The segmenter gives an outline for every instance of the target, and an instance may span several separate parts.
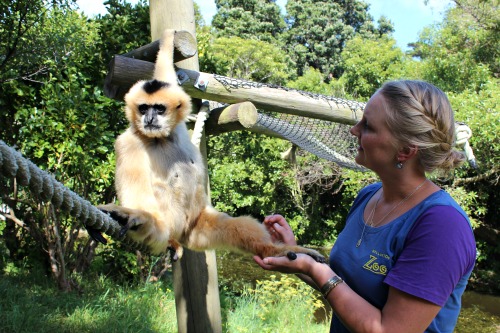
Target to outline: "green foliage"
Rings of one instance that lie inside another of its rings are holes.
[[[274,43],[285,28],[285,23],[278,6],[275,1],[261,0],[214,0],[218,11],[214,16],[212,21],[212,25],[216,30],[217,36],[222,37],[232,37],[237,36],[243,39],[254,39]]]
[[[278,47],[269,43],[252,39],[246,40],[239,37],[223,37],[214,40],[212,45],[205,49],[203,64],[206,69],[210,72],[235,78],[245,79],[260,82],[282,85],[290,78],[293,72],[290,66],[290,58]]]
[[[50,36],[46,39],[43,35],[39,34],[39,29],[47,26],[46,21],[50,19],[51,8],[56,8],[64,12],[68,11],[71,0],[54,0],[49,2],[40,0],[9,0],[0,2],[0,34],[2,37],[0,40],[0,82],[4,82],[8,80],[18,79],[22,77],[29,79],[36,75],[47,71],[47,68],[43,67],[43,62],[47,55],[49,54],[55,58],[64,56],[66,50],[64,43],[58,44],[51,43],[55,40]]]
[[[146,0],[139,0],[137,4],[133,5],[125,0],[108,0],[103,3],[107,6],[108,13],[102,16],[97,16],[96,21],[100,26],[99,32],[102,45],[99,49],[98,57],[101,70],[105,71],[107,65],[114,55],[125,53],[151,42],[149,15],[149,7]]]
[[[499,106],[500,96],[500,79],[491,78],[483,84],[480,91],[468,89],[458,93],[448,93],[450,101],[455,111],[457,121],[465,122],[471,129],[473,134],[470,140],[470,142],[479,165],[481,173],[496,168],[500,165],[500,139],[498,136],[498,119],[500,119],[500,110]]]
[[[74,11],[57,6],[56,2],[51,3],[55,6],[38,13],[37,1],[28,10],[42,16],[30,32],[39,46],[31,47],[30,41],[22,38],[16,46],[19,51],[32,47],[32,52],[26,54],[22,61],[33,68],[44,68],[28,79],[22,71],[24,67],[16,68],[16,58],[10,58],[6,67],[15,68],[16,74],[12,69],[2,86],[0,97],[1,121],[0,135],[9,145],[16,145],[21,152],[41,168],[51,173],[66,186],[93,203],[109,202],[113,199],[114,161],[114,140],[126,125],[120,104],[105,97],[100,87],[105,73],[103,35],[99,29],[103,26],[96,21],[91,21]],[[69,272],[79,271],[86,268],[88,258],[82,258],[92,245],[86,237],[80,239],[78,229],[82,227],[81,222],[66,216],[49,205],[40,205],[25,188],[14,189],[12,181],[0,187],[3,202],[7,203],[16,216],[30,228],[30,232],[16,232],[16,225],[8,220],[6,230],[6,244],[12,258],[20,258],[28,254],[45,263],[51,262],[50,270],[62,288],[69,288]],[[116,19],[120,24],[111,25],[115,28],[123,27],[127,30],[127,20],[119,20],[123,12],[107,19]],[[37,253],[47,256],[47,251],[51,256],[43,260]],[[129,6],[124,8],[133,12],[133,8]],[[131,40],[137,35],[130,35]]]
[[[484,64],[478,63],[471,57],[471,50],[462,45],[460,46],[455,46],[450,50],[450,41],[454,40],[455,29],[445,30],[433,30],[429,28],[424,30],[420,37],[421,42],[420,46],[423,70],[423,79],[432,83],[439,87],[445,91],[454,91],[459,92],[468,89],[477,90],[487,81],[490,74],[488,67]],[[428,42],[430,46],[423,46]]]
[[[297,72],[300,77],[311,66],[324,74],[325,80],[340,76],[341,70],[340,55],[347,41],[364,28],[366,22],[372,22],[367,13],[367,4],[359,0],[339,1],[299,0],[288,0],[286,6],[287,15],[285,19],[288,26],[283,38],[293,59],[297,65]]]
[[[413,55],[418,56],[422,59],[425,67],[424,74],[424,79],[434,83],[444,90],[458,92],[468,89],[478,91],[491,75],[498,77],[500,66],[500,50],[498,46],[500,42],[499,26],[500,16],[498,9],[498,0],[467,0],[458,2],[458,5],[449,10],[443,22],[439,25],[424,29],[417,43]]]
[[[344,71],[340,79],[341,82],[345,84],[346,90],[357,99],[368,100],[375,91],[386,81],[393,79],[400,79],[403,75],[404,64],[407,60],[400,48],[396,46],[396,42],[393,38],[385,36],[377,39],[368,39],[357,36],[347,42],[341,55],[344,66]]]
[[[500,110],[499,105],[500,97],[499,80],[491,78],[482,87],[478,92],[468,89],[460,93],[449,93],[451,103],[456,112],[456,120],[465,122],[471,129],[473,134],[470,140],[470,144],[473,149],[479,169],[462,168],[458,170],[456,184],[464,187],[464,198],[475,194],[474,201],[465,204],[465,207],[478,228],[488,227],[486,234],[490,234],[496,230],[500,229],[498,218],[500,214],[500,197],[498,189],[498,179],[500,172],[500,140],[498,136],[498,119],[500,119]],[[500,252],[500,245],[496,240],[486,237],[487,243],[479,237],[478,246],[480,253],[478,260],[478,268],[490,270],[494,267],[499,267],[495,264],[498,260]],[[496,274],[484,274],[477,272],[478,276],[485,285],[490,278],[497,282]],[[467,181],[468,177],[475,181]],[[495,281],[494,285],[499,285]]]
[[[324,82],[323,76],[320,71],[311,67],[305,71],[303,76],[298,77],[295,81],[290,81],[287,83],[287,87],[292,88],[299,90],[308,92],[315,93],[327,96],[344,97],[345,93],[344,86],[336,80],[332,80],[328,83]]]
[[[243,293],[242,297],[236,300],[235,309],[228,314],[227,331],[232,332],[326,332],[329,326],[327,317],[322,323],[316,323],[314,315],[317,310],[325,311],[324,304],[315,292],[308,285],[294,277],[283,275],[279,281],[272,275],[270,280],[258,281],[255,289],[246,289]]]
[[[449,94],[451,103],[456,111],[456,120],[465,122],[471,129],[473,134],[470,140],[479,169],[475,172],[469,168],[463,168],[459,170],[458,177],[465,177],[478,176],[479,178],[475,183],[468,186],[469,190],[476,192],[478,195],[478,202],[474,211],[480,214],[475,214],[479,220],[500,228],[500,223],[495,223],[496,217],[500,212],[500,199],[497,191],[495,187],[495,180],[500,171],[498,167],[500,164],[500,140],[497,134],[498,130],[498,119],[500,119],[500,110],[497,103],[500,99],[499,79],[490,79],[482,88],[479,92],[468,90],[458,94]]]
[[[260,136],[247,132],[233,132],[210,138],[208,145],[209,152],[208,165],[212,202],[216,208],[233,215],[241,215],[248,214],[259,217],[276,212],[286,211],[291,208],[290,203],[286,204],[286,198],[290,194],[286,193],[287,183],[292,181],[289,174],[285,173],[287,162],[280,158],[279,152],[286,150],[287,143],[281,140]],[[234,144],[239,142],[245,142],[244,145]],[[228,147],[233,148],[228,151]]]

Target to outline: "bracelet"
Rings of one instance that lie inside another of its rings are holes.
[[[331,278],[321,287],[320,291],[325,299],[328,295],[338,284],[344,282],[343,279],[336,275]]]

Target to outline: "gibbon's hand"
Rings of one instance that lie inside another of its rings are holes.
[[[263,259],[258,256],[253,257],[255,262],[262,268],[266,270],[277,271],[283,273],[301,273],[306,275],[310,275],[313,265],[318,264],[313,258],[308,255],[300,253],[297,253],[297,259],[291,260],[285,256],[281,257],[268,257]]]
[[[287,245],[297,245],[295,237],[291,228],[282,215],[277,214],[273,214],[264,218],[263,224],[271,235],[273,242],[279,242],[283,243]]]
[[[88,226],[85,226],[86,229],[90,237],[96,242],[105,245],[107,244],[107,241],[102,234],[101,231],[98,230]]]

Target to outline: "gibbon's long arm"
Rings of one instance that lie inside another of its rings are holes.
[[[170,249],[175,253],[173,258],[182,258],[183,246],[195,250],[202,250],[218,248],[228,248],[251,253],[262,257],[287,255],[292,259],[294,253],[306,253],[319,262],[325,262],[325,258],[316,251],[302,247],[273,243],[270,235],[264,226],[250,216],[232,217],[216,210],[209,204],[205,189],[206,171],[200,152],[191,142],[185,122],[186,117],[191,111],[191,99],[178,84],[173,61],[173,50],[174,30],[165,30],[161,40],[153,80],[136,82],[125,96],[125,111],[130,127],[117,138],[115,145],[117,159],[116,166],[116,190],[120,205],[110,204],[98,207],[123,225],[122,232],[135,241],[146,244],[150,248],[152,253],[161,253]]]
[[[160,41],[160,46],[155,65],[154,75],[154,79],[159,80],[157,81],[167,82],[172,85],[177,85],[177,76],[174,65],[173,58],[173,53],[174,39],[175,33],[171,30],[165,30]]]

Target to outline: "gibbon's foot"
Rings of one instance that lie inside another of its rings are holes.
[[[166,249],[168,249],[171,259],[174,262],[176,262],[179,258],[176,251],[173,247],[170,246]]]
[[[308,255],[313,258],[316,262],[322,263],[326,263],[326,258],[318,252],[314,250],[300,247],[296,249],[292,249],[288,250],[285,254],[290,260],[295,260],[297,257],[296,253],[303,253]]]
[[[170,239],[169,241],[169,245],[167,248],[169,251],[171,258],[172,261],[174,262],[182,258],[183,254],[183,248],[181,244],[176,240],[174,239]]]
[[[281,248],[278,252],[265,253],[264,256],[285,256],[292,261],[297,259],[297,254],[301,253],[309,256],[315,260],[316,262],[323,263],[327,262],[325,257],[315,250],[298,246],[285,246],[285,248]]]
[[[326,259],[323,255],[319,254],[311,253],[305,253],[310,256],[317,262],[322,263],[326,263]],[[290,260],[294,260],[295,259],[290,259],[290,256],[289,258]],[[296,254],[295,257],[296,259]]]

